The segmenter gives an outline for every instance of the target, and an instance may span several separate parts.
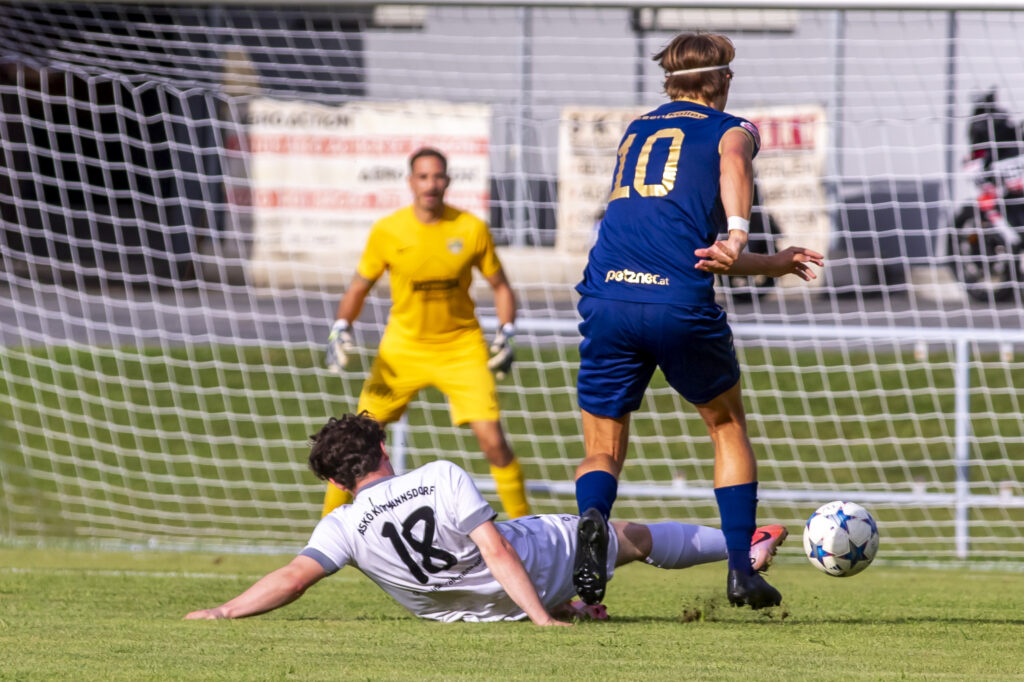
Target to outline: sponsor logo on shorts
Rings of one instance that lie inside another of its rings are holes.
[[[633,271],[628,269],[623,269],[619,270],[610,270],[606,273],[605,282],[620,282],[634,284],[664,286],[669,285],[669,278],[659,274]]]

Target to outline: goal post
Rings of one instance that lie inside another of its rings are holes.
[[[758,122],[765,145],[755,164],[760,199],[750,247],[769,251],[797,243],[826,251],[828,264],[815,284],[730,280],[718,288],[735,333],[751,439],[759,459],[760,518],[798,527],[820,503],[842,497],[868,506],[882,527],[882,561],[957,560],[1004,562],[1024,557],[1024,336],[1020,223],[1015,223],[1014,154],[1024,116],[1024,13],[1008,2],[725,2],[668,9],[631,2],[452,2],[278,5],[259,3],[0,3],[0,541],[79,541],[108,547],[295,549],[317,520],[324,487],[306,470],[307,440],[329,416],[353,410],[388,315],[387,281],[377,283],[355,328],[358,350],[342,377],[327,373],[322,359],[328,330],[373,220],[408,202],[405,159],[418,145],[437,145],[451,158],[451,202],[487,220],[520,303],[517,363],[499,388],[504,427],[525,470],[535,511],[573,512],[572,477],[583,451],[575,389],[578,335],[574,291],[604,203],[621,131],[631,118],[665,100],[653,55],[678,31],[704,29],[727,33],[738,48],[728,109]],[[633,420],[631,448],[615,513],[622,518],[718,523],[712,491],[712,449],[701,419],[658,375]],[[443,397],[432,388],[420,394],[388,436],[408,468],[442,456],[460,463],[492,495],[486,464],[470,431],[453,427]],[[493,330],[495,310],[485,283],[477,282],[478,315]],[[981,129],[1018,136],[978,142]],[[993,209],[1007,217],[1001,227],[986,226]]]

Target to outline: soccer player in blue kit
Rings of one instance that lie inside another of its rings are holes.
[[[670,385],[697,408],[709,431],[715,450],[714,485],[728,552],[727,594],[731,603],[756,609],[781,603],[781,594],[752,569],[748,554],[756,524],[757,488],[756,461],[746,430],[739,369],[725,312],[715,303],[714,274],[795,274],[806,280],[816,277],[808,264],[823,265],[823,255],[795,246],[768,256],[743,252],[747,240],[753,188],[752,160],[761,144],[755,125],[725,112],[735,51],[730,39],[717,34],[682,34],[653,58],[666,72],[665,90],[671,101],[631,122],[619,147],[608,206],[579,286],[582,341],[577,395],[581,410],[586,456],[576,471],[576,496],[581,517],[573,576],[579,596],[590,605],[602,601],[606,587],[607,524],[627,450],[630,413],[638,409],[656,366],[661,368]],[[728,239],[715,241],[726,230]]]

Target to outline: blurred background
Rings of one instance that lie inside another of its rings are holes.
[[[826,252],[829,263],[815,283],[734,279],[719,286],[744,368],[751,434],[762,460],[762,514],[798,524],[820,503],[843,495],[868,506],[899,543],[888,558],[993,561],[1024,556],[1021,479],[1024,180],[1020,118],[1024,118],[1024,14],[1005,2],[859,3],[564,3],[289,3],[0,3],[0,534],[11,541],[53,540],[169,547],[287,548],[301,542],[316,516],[321,487],[304,468],[305,440],[327,416],[352,409],[388,313],[387,281],[379,283],[357,327],[361,363],[339,380],[322,369],[322,346],[372,221],[407,203],[406,158],[425,143],[450,155],[451,202],[488,220],[521,305],[520,362],[501,392],[505,423],[542,511],[570,509],[572,471],[581,453],[574,384],[576,331],[573,292],[603,210],[621,133],[631,118],[664,102],[663,76],[651,57],[680,31],[709,30],[730,35],[737,51],[728,110],[757,122],[763,139],[751,249],[767,252],[796,243]],[[628,472],[622,513],[643,518],[716,519],[710,487],[710,449],[695,413],[661,382],[655,384],[635,422],[635,467]],[[472,437],[451,427],[442,398],[428,390],[392,435],[408,467],[442,455],[484,475]],[[485,327],[494,315],[485,287],[476,290]]]

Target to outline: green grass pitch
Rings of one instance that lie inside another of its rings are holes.
[[[289,558],[285,556],[217,555],[62,551],[0,547],[0,679],[142,680],[147,679],[306,680],[709,680],[1017,680],[1024,674],[1024,573],[946,571],[873,566],[853,579],[826,577],[805,562],[781,562],[768,574],[784,595],[783,606],[757,612],[729,607],[724,600],[724,564],[669,572],[640,565],[623,567],[610,584],[607,601],[612,621],[580,624],[571,629],[540,629],[527,623],[441,624],[415,619],[350,567],[314,586],[302,599],[271,614],[237,621],[181,621],[187,611],[219,604]]]
[[[0,350],[0,472],[16,497],[11,517],[0,511],[0,534],[13,527],[32,527],[42,550],[0,539],[0,679],[507,679],[966,680],[1024,679],[1024,573],[926,569],[880,564],[851,579],[834,579],[819,573],[799,556],[797,532],[787,542],[770,578],[784,594],[783,606],[761,612],[729,608],[724,599],[724,565],[670,572],[637,565],[623,568],[609,586],[610,621],[548,631],[524,623],[443,625],[414,619],[351,568],[315,586],[302,600],[270,615],[234,622],[183,622],[185,612],[222,603],[286,560],[287,556],[94,552],[61,543],[77,529],[59,502],[48,453],[102,463],[107,484],[142,485],[111,518],[136,518],[173,508],[172,493],[190,494],[196,466],[212,480],[218,473],[246,480],[248,461],[282,463],[303,455],[312,416],[345,409],[352,396],[325,396],[318,352],[217,348],[128,351],[47,348]],[[752,437],[771,448],[772,459],[800,464],[800,450],[778,440],[782,430],[811,424],[834,442],[835,456],[859,460],[878,455],[857,443],[885,437],[890,424],[874,417],[901,411],[952,414],[951,370],[941,357],[933,369],[876,369],[893,358],[817,355],[779,358],[751,349],[744,359],[749,391],[833,389],[833,402],[794,400],[752,425]],[[998,462],[1002,456],[997,441],[1017,442],[1023,430],[1011,391],[1024,383],[1019,366],[1010,371],[974,366],[971,385],[986,387],[989,415],[972,423],[979,438],[971,456]],[[501,395],[511,439],[520,446],[578,428],[570,391],[520,393],[505,387]],[[260,501],[259,515],[280,513],[306,536],[323,487],[281,469],[286,495]],[[650,447],[654,432],[670,437],[702,427],[693,413],[676,414],[674,402],[656,394],[648,398],[650,414],[633,424],[638,447]],[[525,388],[571,381],[571,372],[547,358],[524,355],[518,378]],[[239,508],[249,490],[211,490],[203,511]],[[949,432],[951,417],[937,416],[917,422],[921,444]],[[898,454],[910,462],[948,459],[948,453],[922,444]],[[465,447],[465,436],[443,428],[436,433],[437,449]],[[532,421],[519,416],[549,408],[570,416]],[[177,475],[176,484],[133,477],[131,471]],[[84,481],[82,499],[106,504],[93,481]],[[1024,463],[1010,462],[1003,477],[1024,480]],[[137,450],[166,453],[159,462],[131,456]],[[829,421],[831,409],[869,418]],[[766,371],[778,359],[794,366],[787,374]],[[582,454],[578,443],[569,443],[562,457],[573,460]],[[925,384],[944,390],[936,399],[914,390]],[[820,369],[810,378],[795,368],[805,363]],[[946,483],[953,467],[933,467]],[[1016,532],[1004,540],[1015,548],[1022,543]],[[709,466],[708,452],[699,454],[697,466]],[[414,410],[409,423],[422,423],[424,415]],[[158,391],[133,381],[142,376]],[[428,405],[441,397],[426,393]]]

